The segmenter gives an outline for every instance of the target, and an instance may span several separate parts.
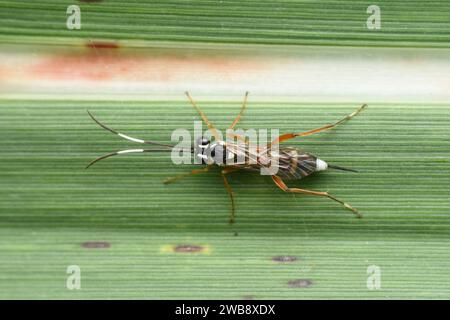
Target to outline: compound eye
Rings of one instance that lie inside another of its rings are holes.
[[[200,146],[206,146],[210,144],[210,140],[204,137],[201,137],[197,139],[197,145]]]

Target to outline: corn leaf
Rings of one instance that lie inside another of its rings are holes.
[[[186,103],[165,101],[127,102],[125,110],[122,102],[75,101],[3,100],[0,107],[1,161],[0,180],[2,240],[0,245],[2,297],[25,298],[256,298],[448,298],[449,279],[446,266],[449,260],[449,172],[448,105],[372,105],[356,118],[332,131],[294,141],[288,145],[300,146],[329,162],[358,169],[359,174],[333,171],[322,172],[291,185],[314,190],[326,190],[359,208],[365,217],[358,219],[335,203],[321,198],[286,194],[276,188],[269,178],[247,173],[230,173],[230,182],[236,194],[237,220],[233,226],[227,223],[230,203],[218,171],[187,178],[171,185],[162,185],[162,179],[193,169],[195,165],[177,166],[171,163],[170,154],[126,155],[102,161],[88,170],[82,169],[92,158],[109,151],[131,146],[98,127],[86,114],[87,107],[106,123],[131,135],[169,142],[172,128],[189,127],[195,113]],[[282,132],[309,129],[339,118],[349,112],[349,106],[340,104],[272,103],[253,101],[240,127],[279,127]],[[204,110],[220,129],[226,127],[238,110],[235,103],[205,101]],[[78,264],[82,273],[82,290],[66,290],[66,267]],[[367,290],[367,267],[379,266],[382,276],[381,290]]]

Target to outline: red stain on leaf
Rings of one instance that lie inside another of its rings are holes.
[[[42,78],[62,80],[87,80],[98,81],[119,78],[123,75],[138,67],[139,63],[138,59],[122,57],[118,55],[104,53],[103,51],[100,52],[93,50],[85,54],[60,55],[42,59],[40,62],[31,67],[30,71],[32,75]]]
[[[157,82],[186,81],[194,81],[198,79],[216,81],[223,79],[234,79],[241,76],[245,76],[249,72],[268,67],[266,62],[250,57],[212,56],[151,52],[137,54],[116,50],[119,46],[114,43],[107,43],[96,42],[86,46],[90,49],[83,53],[48,56],[41,59],[30,67],[31,76],[40,79],[63,80],[79,80],[100,81],[111,80]]]
[[[10,73],[6,67],[0,66],[0,80],[5,79],[7,79]]]

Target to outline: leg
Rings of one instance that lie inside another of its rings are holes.
[[[229,129],[233,129],[240,120],[246,108],[247,102],[247,100],[249,92],[246,92],[245,95],[243,104],[241,108],[240,112],[233,122],[229,128]],[[230,133],[229,132],[228,137],[236,138],[241,141],[246,143],[247,141],[248,140],[244,137],[243,136],[232,133]]]
[[[331,195],[326,192],[321,192],[302,189],[296,188],[290,188],[285,184],[281,178],[275,175],[272,178],[276,185],[285,192],[298,193],[313,195],[319,196],[323,196],[328,198],[339,203],[345,207],[350,210],[360,218],[362,215],[358,212],[359,211],[348,204],[338,199]]]
[[[215,138],[217,140],[221,140],[219,135],[216,129],[208,119],[204,113],[202,112],[193,99],[189,93],[190,92],[185,92],[186,95],[193,106],[199,114]]]
[[[240,120],[245,110],[247,102],[247,100],[249,92],[246,92],[245,95],[243,104],[241,108],[240,112],[233,122],[229,128],[229,129],[233,129]]]
[[[271,144],[278,143],[300,136],[302,137],[321,132],[335,127],[340,124],[341,124],[346,121],[349,120],[361,112],[367,105],[365,104],[352,113],[348,115],[342,119],[333,124],[329,124],[319,128],[314,129],[309,131],[297,133],[290,133],[284,134],[275,139]]]
[[[170,177],[164,180],[163,182],[164,184],[168,184],[179,180],[185,177],[187,177],[193,175],[203,173],[209,171],[212,167],[212,165],[207,165],[207,166],[201,169],[195,169],[190,172],[185,174],[181,174],[174,177]]]
[[[230,197],[231,203],[231,209],[229,222],[230,224],[234,223],[235,217],[235,209],[234,194],[232,189],[225,175],[233,171],[238,170],[234,168],[227,168],[221,171],[221,173],[222,179],[223,177],[224,184]]]

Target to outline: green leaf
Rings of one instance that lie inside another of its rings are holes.
[[[133,46],[150,45],[156,41],[165,42],[169,41],[190,42],[299,45],[318,45],[390,47],[449,47],[450,39],[450,13],[448,1],[376,1],[378,2],[329,0],[323,1],[217,1],[213,0],[197,1],[108,1],[89,3],[78,3],[81,9],[81,30],[70,30],[66,29],[67,7],[75,2],[66,0],[54,1],[46,1],[33,2],[0,1],[0,39],[8,42],[19,43],[76,44],[83,40],[107,39],[124,41]],[[368,7],[375,4],[380,7],[381,15],[381,30],[368,30],[366,23],[371,14],[367,12]]]
[[[92,3],[50,0],[29,2],[0,1],[0,298],[33,299],[125,298],[176,299],[300,299],[449,298],[450,224],[450,159],[448,73],[450,14],[448,1],[377,1],[381,11],[381,30],[367,30],[368,2],[331,0],[325,1],[103,1]],[[199,166],[173,164],[168,153],[125,155],[107,159],[85,171],[86,164],[99,155],[119,149],[139,147],[97,127],[85,111],[89,108],[101,121],[129,135],[169,143],[172,131],[180,127],[193,131],[193,121],[200,118],[179,92],[193,88],[203,110],[218,128],[226,129],[239,111],[238,93],[251,89],[250,105],[238,127],[279,129],[281,133],[308,130],[338,120],[366,101],[370,107],[357,117],[333,130],[284,143],[302,148],[331,163],[360,170],[358,174],[328,170],[288,185],[328,192],[358,208],[364,217],[359,219],[329,199],[283,193],[269,178],[244,171],[228,175],[236,196],[236,224],[227,224],[231,205],[218,169],[164,186],[163,179],[187,172]],[[67,30],[67,6],[77,4],[81,7],[81,30]],[[71,267],[80,267],[81,290],[70,290]],[[380,289],[369,286],[379,270]]]
[[[300,146],[329,162],[358,169],[358,174],[334,171],[321,172],[291,185],[314,190],[326,190],[357,207],[365,217],[358,219],[332,201],[315,197],[286,194],[276,188],[269,178],[244,172],[230,174],[230,182],[236,194],[237,218],[235,225],[227,224],[230,203],[218,171],[187,178],[171,185],[161,184],[164,178],[189,171],[194,165],[179,166],[172,164],[169,154],[126,155],[105,160],[84,171],[84,166],[93,158],[103,153],[135,145],[99,128],[86,113],[87,107],[106,124],[134,136],[168,142],[174,128],[192,129],[192,120],[196,113],[185,101],[146,101],[2,100],[0,104],[0,216],[1,223],[0,268],[0,298],[150,298],[157,299],[194,298],[264,299],[271,298],[448,298],[449,227],[450,141],[448,134],[449,105],[371,104],[362,114],[333,130],[290,142],[285,145]],[[356,106],[345,104],[322,104],[251,101],[240,126],[244,128],[279,128],[281,132],[307,130],[336,120],[354,110]],[[219,128],[226,128],[239,110],[237,103],[202,101],[203,110]],[[67,290],[66,285],[68,265],[78,265],[81,269],[81,290]],[[381,271],[381,290],[367,290],[367,267],[377,265]]]

